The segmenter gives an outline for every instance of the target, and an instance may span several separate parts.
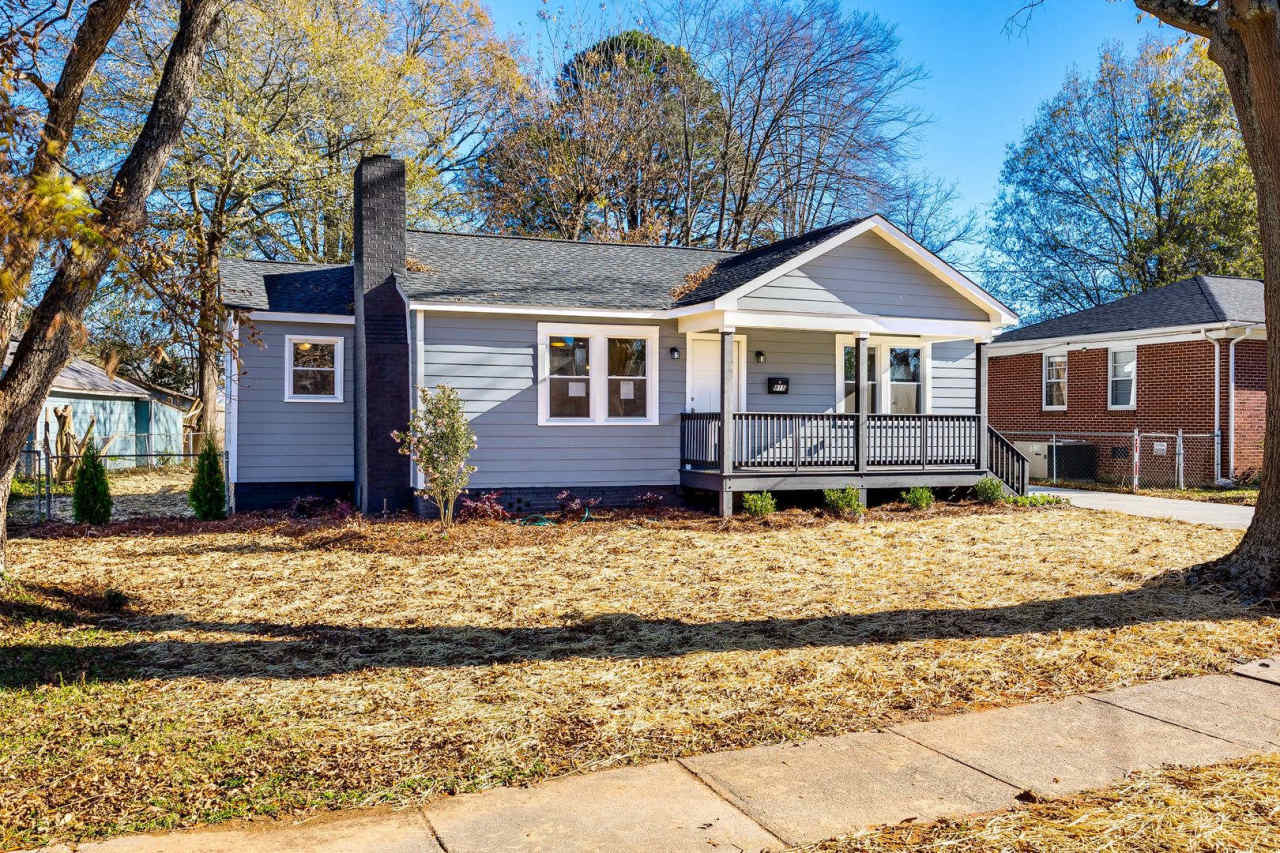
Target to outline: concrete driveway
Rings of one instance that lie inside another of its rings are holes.
[[[1175,520],[1230,529],[1247,529],[1253,517],[1253,507],[1200,501],[1173,499],[1111,492],[1043,487],[1033,487],[1032,491],[1056,495],[1067,499],[1072,505],[1084,508],[1117,512],[1146,517]]]

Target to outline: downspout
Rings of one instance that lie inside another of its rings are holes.
[[[1214,425],[1214,436],[1219,441],[1214,455],[1215,471],[1214,483],[1222,480],[1221,425],[1221,352],[1219,342],[1217,338],[1209,338],[1207,330],[1202,330],[1202,334],[1213,346],[1214,403],[1213,407]]]
[[[1236,370],[1235,349],[1238,342],[1248,337],[1250,333],[1259,328],[1265,328],[1265,324],[1252,324],[1244,327],[1239,335],[1231,338],[1228,349],[1228,432],[1230,440],[1228,454],[1229,466],[1228,475],[1234,479],[1235,473],[1235,426]]]

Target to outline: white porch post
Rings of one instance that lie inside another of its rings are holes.
[[[976,429],[976,470],[986,470],[988,421],[987,408],[987,362],[986,343],[982,341],[975,341],[975,399]]]
[[[734,447],[734,414],[737,405],[736,394],[737,382],[733,327],[722,327],[720,331],[720,410],[721,414],[720,431],[720,469],[722,476],[727,477],[733,471]],[[732,515],[733,494],[729,483],[722,479],[719,501],[719,508],[721,517],[728,517]]]

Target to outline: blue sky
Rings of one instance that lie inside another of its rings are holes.
[[[897,26],[903,58],[923,65],[930,78],[909,94],[910,99],[934,119],[922,133],[919,146],[920,165],[934,174],[956,181],[962,206],[983,209],[993,200],[1006,145],[1017,140],[1040,102],[1056,92],[1072,65],[1089,72],[1095,65],[1099,48],[1107,41],[1119,41],[1131,50],[1147,35],[1171,40],[1177,33],[1149,18],[1138,23],[1136,8],[1126,0],[1048,0],[1034,12],[1026,31],[1009,35],[1003,31],[1009,15],[1021,5],[1021,0],[897,0],[881,3],[847,2],[848,7],[872,11]],[[513,36],[539,31],[535,13],[544,5],[538,0],[486,0],[498,29]],[[604,15],[618,16],[616,2]]]

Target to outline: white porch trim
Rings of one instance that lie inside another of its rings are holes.
[[[355,320],[354,315],[348,315],[289,312],[251,311],[248,316],[251,320],[271,322],[286,322],[347,325],[354,325]]]

